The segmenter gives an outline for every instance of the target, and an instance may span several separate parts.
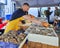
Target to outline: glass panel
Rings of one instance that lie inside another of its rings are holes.
[[[4,5],[0,5],[0,17],[4,17],[5,13],[4,9]]]

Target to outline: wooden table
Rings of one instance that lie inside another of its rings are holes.
[[[25,45],[21,48],[60,48],[60,47],[53,46],[45,44],[34,42],[28,42],[28,44],[23,44]]]

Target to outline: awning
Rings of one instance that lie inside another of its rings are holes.
[[[38,7],[51,6],[58,6],[60,2],[60,0],[12,0],[15,1],[17,6],[20,6],[24,3],[29,3],[31,7]]]

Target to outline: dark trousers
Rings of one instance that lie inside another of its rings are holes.
[[[47,16],[46,16],[49,24],[50,19],[50,18],[51,17]]]
[[[49,24],[53,24],[55,22],[50,22],[50,16],[47,16],[47,19]]]

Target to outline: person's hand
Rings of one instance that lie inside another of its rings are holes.
[[[27,16],[29,15],[25,15],[22,17]]]
[[[29,15],[25,15],[23,16],[26,20],[30,20],[31,21],[32,20],[30,16]]]

